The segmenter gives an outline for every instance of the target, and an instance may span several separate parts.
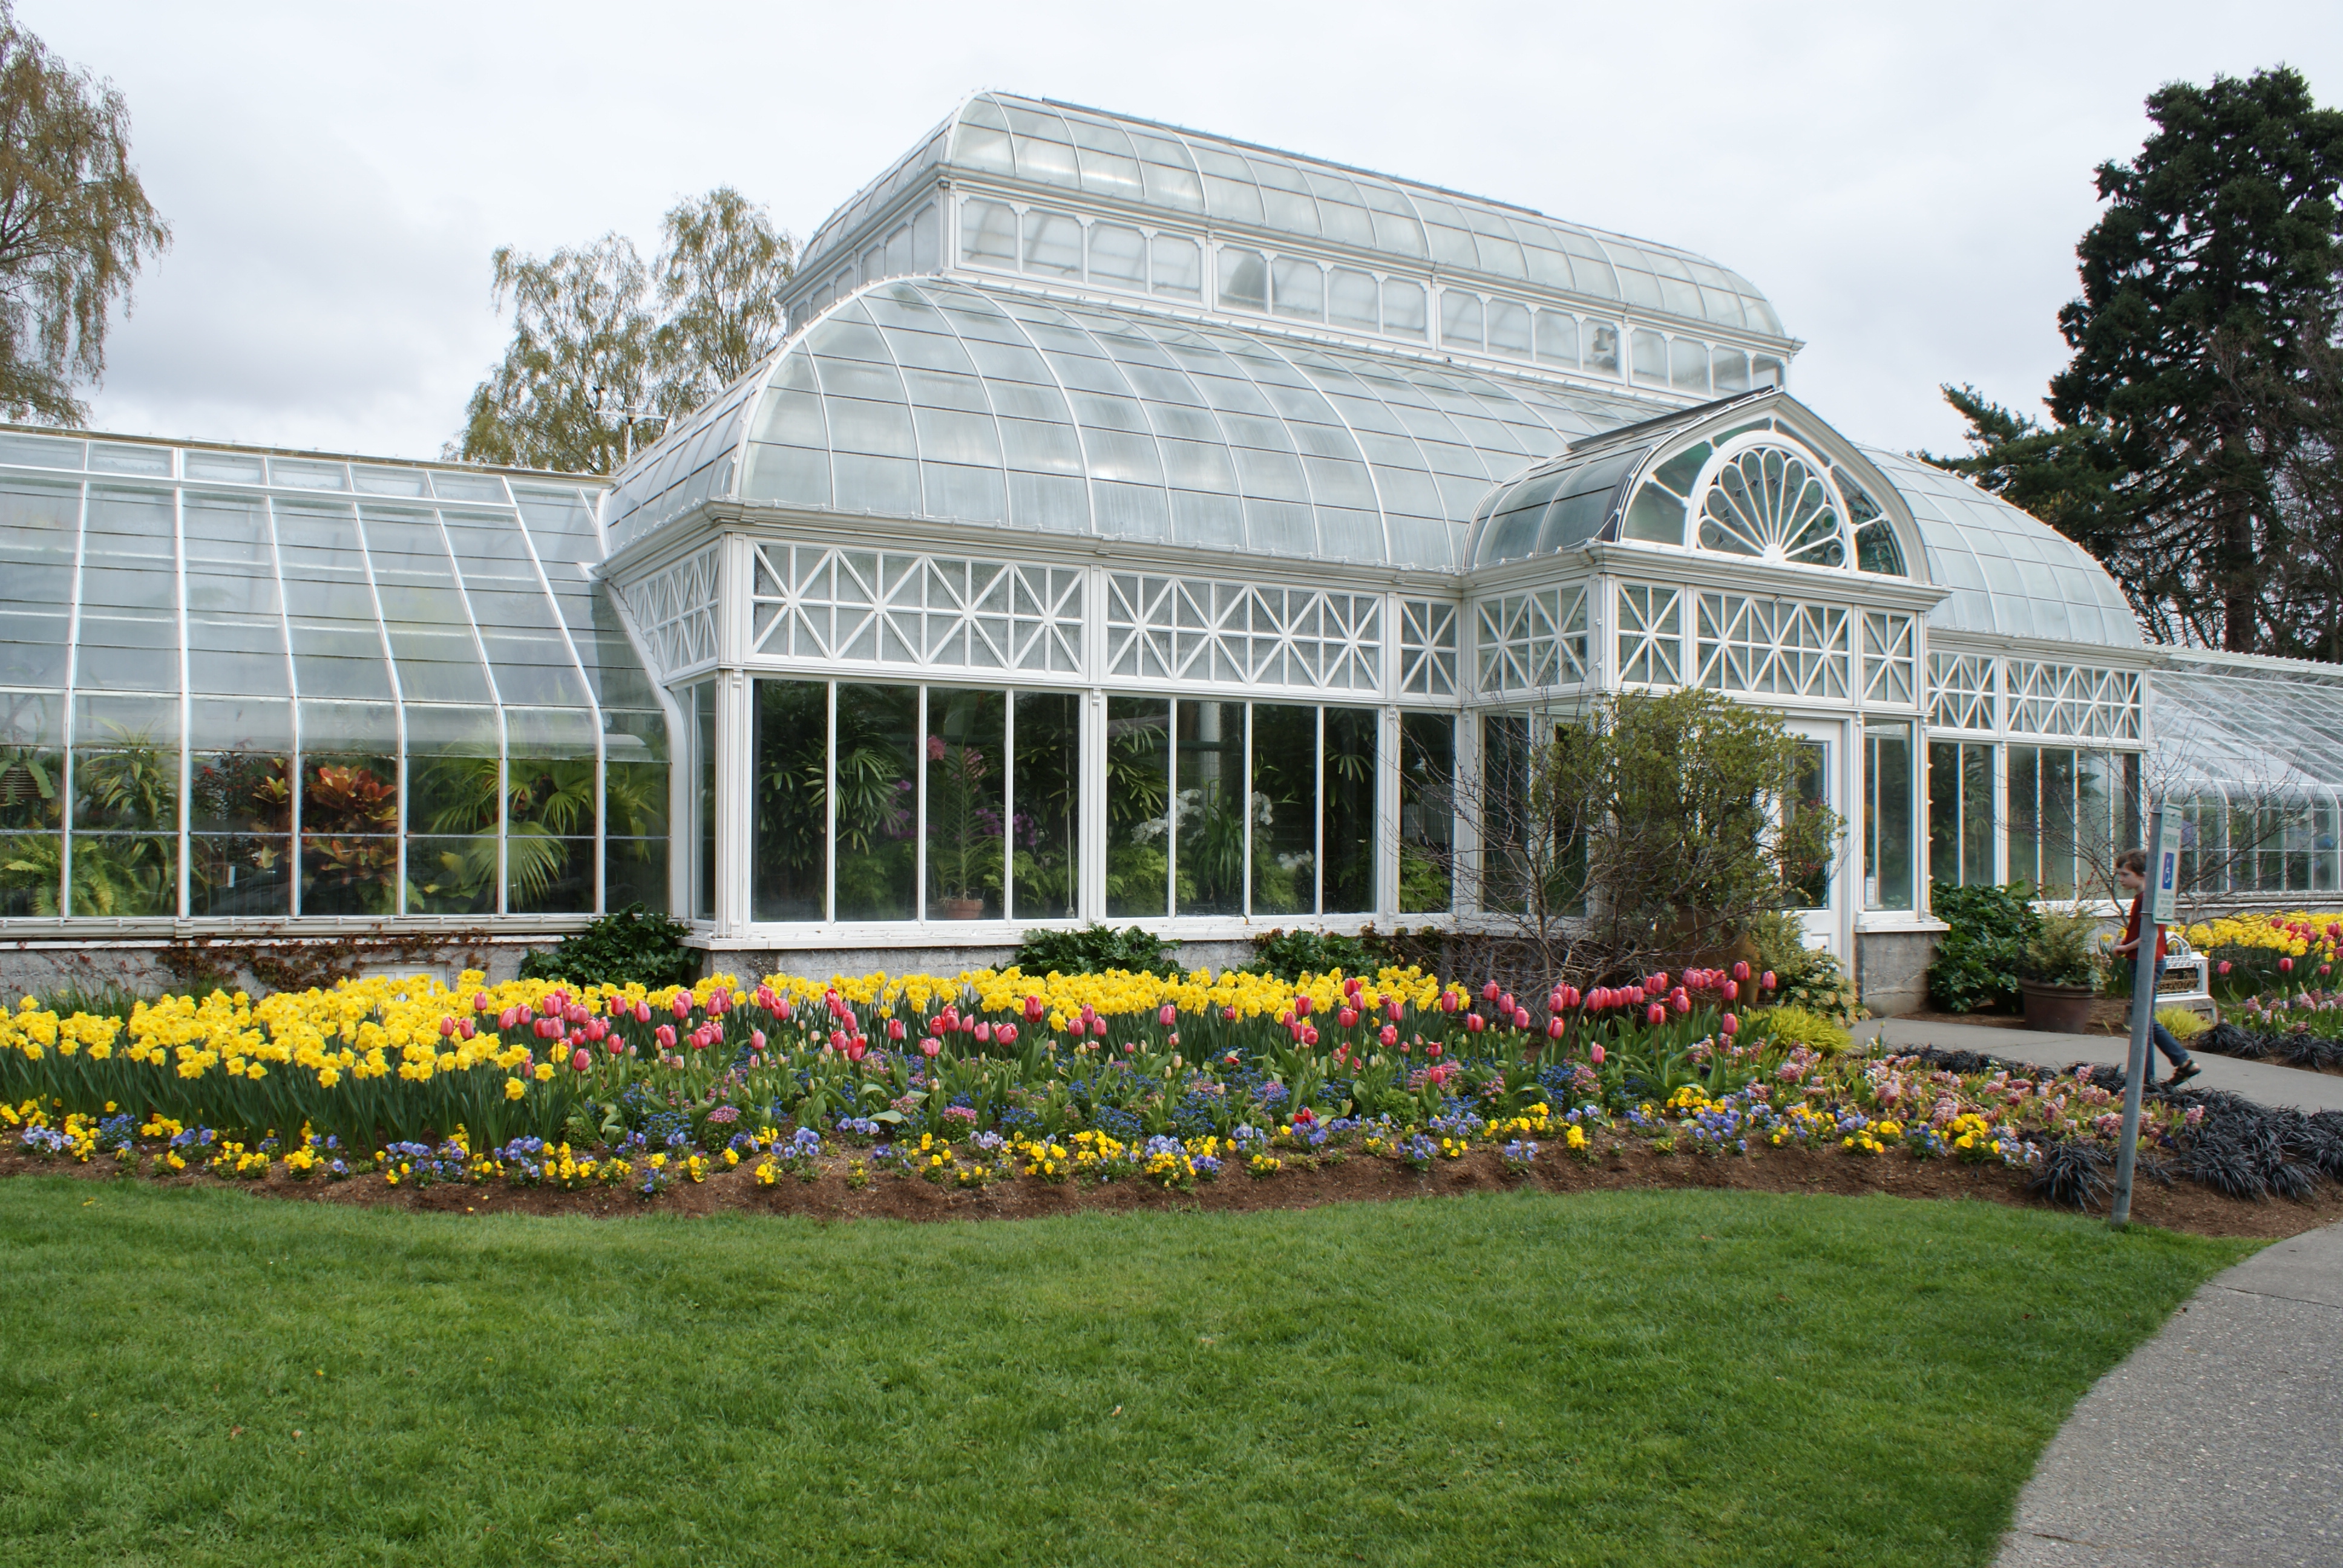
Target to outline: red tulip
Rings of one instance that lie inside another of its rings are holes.
[[[1438,998],[1438,1007],[1443,1013],[1453,1014],[1457,1010],[1459,1000],[1456,992],[1444,989]]]
[[[1302,1030],[1302,1043],[1306,1047],[1314,1047],[1319,1043],[1320,1036],[1315,1027],[1304,1025]]]
[[[572,1056],[570,1064],[575,1071],[581,1073],[590,1070],[592,1064],[590,1053],[582,1048],[576,1050]]]
[[[867,1040],[865,1036],[858,1035],[848,1040],[844,1048],[844,1054],[850,1062],[858,1064],[863,1060],[867,1053]]]
[[[1648,1005],[1646,1012],[1647,1024],[1657,1026],[1664,1021],[1667,1010],[1664,1003],[1653,1002]]]
[[[2279,967],[2282,972],[2290,972],[2294,966],[2294,960],[2290,957],[2283,957],[2279,961]]]
[[[1396,1044],[1399,1037],[1395,1025],[1385,1024],[1379,1032],[1378,1039],[1384,1047],[1388,1048]]]
[[[1775,971],[1767,970],[1763,973],[1760,981],[1761,989],[1767,990],[1771,990],[1776,988],[1776,979]]]
[[[1436,1060],[1443,1052],[1443,1046],[1438,1040],[1427,1045],[1427,1056]]]
[[[1349,1007],[1344,1007],[1338,1011],[1337,1020],[1341,1028],[1347,1030],[1356,1026],[1359,1020],[1359,1015],[1356,1010]]]
[[[1493,980],[1485,984],[1482,991],[1483,1000],[1495,1001],[1501,993],[1501,989],[1497,982]]]
[[[662,1022],[654,1031],[655,1039],[663,1051],[672,1049],[676,1042],[677,1035],[672,1026]]]
[[[1343,991],[1346,996],[1355,998],[1363,989],[1363,982],[1355,977],[1345,980]]]
[[[1720,1026],[1722,1032],[1728,1037],[1736,1034],[1739,1027],[1737,1018],[1729,1012],[1723,1015]]]
[[[1487,1023],[1481,1015],[1475,1012],[1466,1014],[1464,1020],[1465,1026],[1468,1032],[1476,1034],[1484,1030]]]
[[[1549,1039],[1560,1040],[1565,1031],[1565,1024],[1564,1020],[1557,1016],[1549,1019],[1546,1028],[1546,1034]]]
[[[1024,1019],[1030,1023],[1040,1023],[1046,1015],[1047,1008],[1042,999],[1037,994],[1029,994],[1023,1004]]]
[[[1226,1022],[1235,1022],[1239,1015],[1237,1008],[1233,1004],[1224,1006],[1222,1011],[1222,1020]]]

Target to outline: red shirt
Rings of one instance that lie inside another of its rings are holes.
[[[2139,935],[2144,910],[2146,889],[2134,899],[2122,940],[2126,943],[2135,942]],[[2157,924],[2155,960],[2160,962],[2167,957],[2167,927]]]

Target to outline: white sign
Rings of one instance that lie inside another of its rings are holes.
[[[2150,919],[2157,924],[2169,923],[2174,914],[2184,825],[2179,813],[2167,808],[2158,813],[2157,842],[2150,866]]]

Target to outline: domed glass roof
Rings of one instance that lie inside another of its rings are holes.
[[[937,278],[902,278],[870,286],[824,314],[767,364],[623,471],[605,515],[614,549],[708,498],[1253,552],[1449,570],[1458,567],[1464,524],[1490,487],[1580,438],[1653,413],[1653,406],[1630,397],[1478,372],[1428,357],[1381,354],[1141,309],[1046,300],[1015,287]]]

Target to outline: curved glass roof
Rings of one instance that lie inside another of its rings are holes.
[[[1899,454],[1867,448],[1864,452],[1888,477],[1911,508],[1925,544],[1929,581],[1952,588],[1951,596],[1930,611],[1929,623],[1940,628],[2118,647],[2137,647],[2144,641],[2128,603],[2103,567],[2083,548],[2031,516],[1948,471]]]
[[[905,277],[869,286],[821,316],[753,377],[649,450],[621,474],[605,513],[613,550],[709,497],[817,509],[1186,545],[1260,554],[1455,569],[1464,525],[1491,486],[1579,439],[1654,411],[1633,398],[1486,374],[1430,358],[1353,350],[1278,333],[1106,305],[1069,305],[1004,286]]]
[[[1148,207],[1221,228],[1236,227],[1329,241],[1448,271],[1534,283],[1586,297],[1777,337],[1785,336],[1779,317],[1765,297],[1745,277],[1693,253],[1563,222],[1534,211],[1343,166],[1097,110],[1001,94],[972,95],[914,151],[823,223],[802,251],[804,276],[819,276],[830,254],[902,192],[936,169],[955,168]]]
[[[2248,658],[2197,649],[2173,649],[2169,666],[2150,673],[2155,701],[2154,744],[2169,794],[2220,792],[2240,804],[2267,805],[2308,798],[2332,799],[2343,777],[2343,670],[2302,661]]]
[[[597,481],[489,470],[11,432],[0,432],[0,832],[20,851],[0,860],[0,915],[193,916],[591,913],[597,907],[605,841],[636,840],[607,862],[614,901],[665,900],[666,719],[595,569]],[[141,767],[163,783],[132,801],[112,786]],[[61,893],[53,853],[62,837],[73,868]]]

